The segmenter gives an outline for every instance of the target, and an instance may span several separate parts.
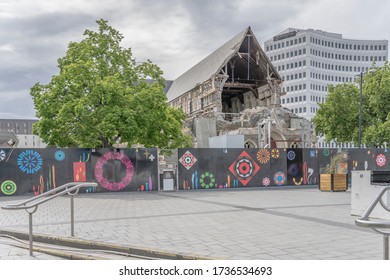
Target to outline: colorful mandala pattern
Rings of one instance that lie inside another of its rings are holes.
[[[325,156],[329,156],[330,154],[330,150],[328,149],[324,149],[323,152],[324,157]]]
[[[132,163],[128,157],[124,153],[120,152],[107,152],[101,157],[97,160],[95,167],[95,176],[98,183],[106,189],[113,191],[117,191],[122,189],[131,183],[134,175],[134,167]],[[125,166],[126,170],[126,174],[120,182],[111,182],[106,179],[103,175],[103,171],[104,165],[110,160],[119,160]]]
[[[213,174],[209,172],[204,172],[200,177],[199,182],[202,188],[204,188],[208,189],[214,187],[215,183],[215,176]]]
[[[299,169],[298,165],[294,163],[289,166],[287,171],[289,176],[296,177],[298,175],[300,170]]]
[[[179,160],[180,163],[188,170],[196,163],[197,159],[188,151],[186,151]]]
[[[26,173],[28,174],[32,174],[37,172],[41,169],[42,165],[42,159],[41,155],[37,152],[32,150],[26,150],[19,155],[17,161],[18,166],[21,171]]]
[[[290,150],[287,154],[287,158],[292,161],[293,160],[295,159],[296,155],[294,151]]]
[[[262,182],[263,186],[267,186],[266,187],[270,185],[271,181],[270,182],[270,178],[266,177],[265,176],[262,180]]]
[[[64,151],[60,150],[59,150],[55,152],[54,156],[57,161],[63,161],[65,159],[65,155]]]
[[[280,156],[280,152],[279,149],[273,148],[271,151],[271,157],[276,159],[277,158],[281,157]]]
[[[257,159],[260,163],[265,164],[270,160],[270,152],[266,149],[260,149],[257,153]]]
[[[15,193],[17,189],[16,183],[10,180],[6,180],[8,181],[4,181],[1,185],[1,191],[6,195],[11,195]]]
[[[385,155],[383,154],[378,154],[376,158],[376,164],[380,167],[384,167],[382,166],[386,165],[387,160]]]
[[[229,171],[245,186],[246,186],[256,173],[260,170],[260,166],[252,159],[246,151],[243,151],[237,158],[229,167]]]
[[[246,178],[250,176],[253,172],[253,165],[251,161],[247,159],[243,158],[244,159],[241,159],[236,163],[235,168],[236,173],[239,176],[243,178]]]
[[[274,174],[274,182],[275,184],[281,186],[279,185],[284,185],[286,182],[286,176],[284,172],[279,171]]]

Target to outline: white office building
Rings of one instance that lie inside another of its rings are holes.
[[[318,103],[324,102],[326,98],[328,90],[328,85],[355,81],[356,77],[362,72],[366,72],[375,60],[376,66],[383,66],[388,57],[388,40],[368,40],[346,39],[341,36],[343,34],[331,33],[318,30],[308,29],[304,30],[289,28],[265,42],[265,48],[266,53],[284,80],[284,88],[286,95],[282,97],[282,105],[290,109],[295,113],[306,118],[311,119],[319,108]]]
[[[284,91],[286,92],[281,101],[283,106],[289,109],[298,115],[308,119],[312,119],[319,108],[318,103],[323,103],[326,99],[329,85],[344,83],[349,82],[354,82],[361,72],[367,72],[374,62],[376,66],[383,66],[388,59],[388,40],[369,40],[347,39],[340,34],[311,29],[300,29],[288,28],[264,43],[264,50],[270,59],[284,81]],[[326,145],[332,147],[334,144]]]

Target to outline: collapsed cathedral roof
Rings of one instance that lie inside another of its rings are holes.
[[[272,77],[278,80],[281,79],[279,75],[266,55],[259,44],[250,27],[245,29],[197,64],[177,78],[169,88],[167,95],[169,102],[179,97],[194,88],[219,74],[224,74],[229,75],[228,82],[236,82],[240,80],[246,80],[265,84],[267,78]]]

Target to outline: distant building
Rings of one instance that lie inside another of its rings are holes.
[[[287,94],[281,98],[282,105],[298,115],[310,119],[313,117],[319,108],[318,103],[323,103],[326,99],[328,91],[328,86],[343,83],[355,81],[360,72],[367,72],[370,67],[375,62],[377,66],[383,66],[388,57],[388,40],[368,40],[346,39],[340,34],[311,29],[300,29],[288,28],[264,43],[265,52],[274,66],[278,71],[284,81],[284,90]]]
[[[299,116],[312,120],[319,108],[319,103],[325,102],[328,92],[328,86],[343,83],[354,82],[361,72],[367,72],[374,62],[376,66],[383,66],[388,59],[388,40],[363,40],[343,38],[342,34],[325,32],[320,30],[288,28],[265,42],[264,47],[266,53],[273,65],[278,71],[284,83],[284,90],[286,94],[281,99],[281,104]],[[353,143],[337,143],[333,142],[325,143],[325,137],[318,137],[317,147],[353,147]]]
[[[272,147],[287,148],[292,146],[305,147],[311,146],[311,130],[306,119],[300,117],[281,106],[281,98],[284,94],[282,81],[281,77],[264,52],[249,26],[179,77],[174,80],[167,93],[168,102],[174,107],[182,109],[187,116],[187,126],[192,131],[196,147],[209,147],[209,138],[217,136],[240,134],[244,135],[243,147],[263,147],[267,145]]]
[[[25,119],[0,119],[0,131],[7,132],[13,132],[17,136],[18,140],[17,148],[44,148],[47,146],[42,140],[39,136],[32,134],[32,128],[33,124],[37,122],[37,120]]]

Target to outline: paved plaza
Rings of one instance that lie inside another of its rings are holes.
[[[124,246],[133,246],[216,259],[315,260],[357,260],[382,260],[382,236],[369,229],[359,227],[355,225],[356,216],[350,216],[351,192],[321,192],[316,188],[286,188],[162,192],[133,192],[89,194],[81,194],[75,197],[75,238]],[[63,196],[40,206],[34,216],[34,233],[65,237],[70,237],[70,198]],[[10,230],[28,233],[28,215],[24,210],[12,211],[0,210],[0,230]],[[58,259],[45,254],[38,254],[31,258],[26,249],[16,248],[8,244],[8,239],[0,238],[0,259]],[[0,205],[15,203],[28,197],[0,197]]]

